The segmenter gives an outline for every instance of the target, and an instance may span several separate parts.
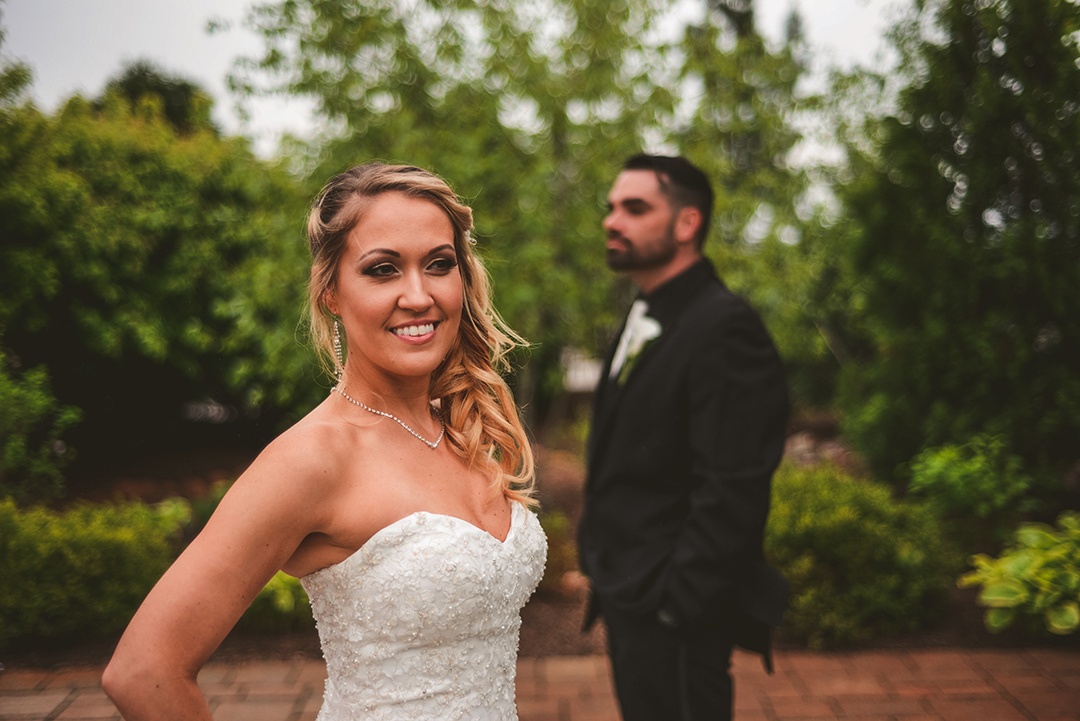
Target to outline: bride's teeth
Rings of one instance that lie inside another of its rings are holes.
[[[434,328],[434,324],[430,323],[419,326],[411,326],[394,331],[398,334],[406,336],[417,336],[433,332]]]

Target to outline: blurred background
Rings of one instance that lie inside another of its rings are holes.
[[[883,504],[912,504],[951,550],[929,571],[901,544],[887,553],[933,579],[877,630],[921,628],[932,618],[926,598],[943,598],[972,553],[1002,554],[1017,548],[1017,524],[1055,521],[1080,499],[1080,48],[1080,10],[1072,0],[313,0],[185,2],[0,0],[0,493],[10,517],[0,536],[9,549],[29,508],[60,514],[79,500],[182,498],[195,510],[163,509],[190,537],[200,513],[266,442],[325,397],[331,381],[317,370],[301,324],[308,264],[303,228],[309,200],[334,173],[372,159],[423,165],[442,175],[474,208],[479,249],[492,273],[497,309],[533,346],[515,356],[511,384],[541,451],[541,494],[558,557],[551,587],[576,593],[572,542],[591,389],[598,359],[634,293],[606,269],[600,223],[607,191],[623,159],[637,151],[686,155],[713,178],[718,198],[707,251],[727,284],[758,307],[786,363],[794,399],[787,470],[834,507],[862,507],[838,490],[850,481],[886,494],[856,514],[864,520]],[[1015,595],[993,607],[1027,612],[1056,633],[1080,627],[1080,586],[1069,567],[1057,596]],[[825,583],[807,569],[806,553],[837,544],[774,531],[770,554],[803,584]],[[865,632],[791,628],[793,638],[835,640]],[[970,584],[1027,587],[998,569]],[[884,524],[916,534],[905,509]],[[26,619],[8,637],[34,638]]]

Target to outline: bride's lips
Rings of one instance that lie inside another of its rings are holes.
[[[390,329],[393,334],[404,341],[412,343],[418,343],[423,342],[431,338],[434,334],[435,330],[440,323],[439,321],[418,321],[411,323],[401,325]]]

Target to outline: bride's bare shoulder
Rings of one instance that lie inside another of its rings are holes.
[[[322,404],[272,441],[259,455],[248,471],[263,479],[286,477],[289,483],[301,482],[322,484],[355,474],[358,465],[363,463],[366,454],[356,452],[356,446],[364,440],[356,427],[344,421]]]

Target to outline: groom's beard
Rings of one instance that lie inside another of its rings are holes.
[[[622,247],[608,247],[606,251],[606,260],[608,267],[612,270],[620,272],[640,270],[651,270],[665,266],[670,263],[675,256],[677,249],[672,223],[666,230],[664,235],[651,241],[632,241],[616,231],[608,231],[607,240],[614,240],[622,244]]]

